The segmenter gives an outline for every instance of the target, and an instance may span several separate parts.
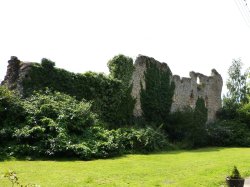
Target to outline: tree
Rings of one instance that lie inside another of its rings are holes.
[[[230,101],[236,104],[244,104],[248,102],[248,99],[249,89],[247,86],[247,82],[248,74],[249,74],[248,70],[246,71],[242,74],[242,68],[243,64],[240,59],[237,60],[233,59],[232,64],[229,68],[228,71],[229,78],[227,81],[226,85],[228,90],[227,97]]]
[[[229,68],[228,71],[228,75],[229,77],[226,83],[227,88],[228,90],[227,94],[223,98],[223,108],[218,113],[218,117],[222,119],[231,119],[229,120],[237,119],[239,114],[237,111],[243,106],[247,103],[249,102],[248,96],[249,92],[249,88],[247,84],[248,74],[249,76],[249,72],[247,69],[243,74],[242,72],[242,68],[243,64],[240,59],[237,60],[233,59],[232,64]]]

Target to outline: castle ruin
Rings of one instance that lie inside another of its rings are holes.
[[[204,99],[206,107],[208,110],[208,122],[213,122],[216,118],[216,113],[221,107],[221,94],[223,82],[221,75],[213,68],[211,76],[206,76],[200,73],[190,72],[190,78],[181,77],[177,75],[172,75],[171,79],[174,81],[175,85],[174,95],[172,101],[171,112],[174,112],[178,110],[181,110],[188,106],[194,109],[196,101],[199,97]],[[159,62],[152,58],[145,56],[138,56],[134,64],[134,70],[131,81],[132,85],[132,95],[136,100],[134,111],[134,116],[138,117],[142,116],[143,112],[141,106],[140,96],[141,90],[146,88],[145,78],[144,76],[147,69],[146,62],[154,63],[160,71],[164,71],[169,70],[168,64]],[[6,75],[4,81],[0,84],[7,85],[11,89],[15,89],[22,94],[22,81],[30,78],[29,73],[30,67],[35,63],[24,63],[20,61],[17,57],[12,57],[8,62],[8,66]]]
[[[177,75],[172,75],[172,80],[175,84],[175,88],[174,95],[172,101],[171,112],[174,112],[178,110],[181,110],[188,106],[194,108],[197,100],[199,97],[204,99],[206,107],[208,110],[208,122],[213,122],[216,118],[216,113],[221,107],[221,94],[223,83],[221,75],[213,68],[211,76],[206,76],[200,73],[190,72],[190,78],[181,77]],[[152,58],[144,56],[139,56],[136,60],[134,65],[135,69],[132,78],[133,89],[132,90],[132,97],[136,98],[136,102],[134,110],[134,115],[137,117],[141,117],[143,112],[141,106],[140,95],[141,89],[145,89],[146,85],[145,86],[144,74],[147,69],[146,65],[146,61],[150,61],[150,63],[154,63],[161,71],[165,71],[169,68],[166,63],[161,63]]]

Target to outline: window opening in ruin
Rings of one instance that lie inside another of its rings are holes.
[[[197,77],[197,82],[198,86],[200,83],[200,79],[201,78]]]

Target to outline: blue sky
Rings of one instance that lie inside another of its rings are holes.
[[[150,56],[169,65],[173,73],[182,76],[188,76],[190,70],[210,75],[211,69],[215,68],[222,75],[225,83],[227,76],[227,70],[233,58],[241,58],[246,67],[250,67],[250,27],[243,18],[236,3],[245,2],[244,0],[180,0],[176,1],[171,0],[63,0],[0,0],[0,81],[5,75],[8,59],[13,55],[24,61],[40,62],[41,58],[45,57],[55,61],[57,66],[75,72],[84,72],[88,70],[107,73],[107,61],[117,54],[123,54],[135,58],[140,54]]]

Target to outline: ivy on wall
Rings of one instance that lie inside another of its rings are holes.
[[[116,79],[120,80],[122,84],[122,89],[121,102],[118,109],[119,113],[117,113],[116,118],[119,122],[118,123],[119,125],[123,125],[127,123],[132,123],[133,115],[133,111],[135,104],[135,100],[132,96],[131,94],[132,88],[131,80],[134,69],[133,63],[133,59],[131,58],[120,54],[116,56],[108,62],[108,66],[110,71],[110,77]]]
[[[81,100],[91,101],[93,111],[97,113],[102,120],[109,123],[117,123],[116,117],[117,109],[119,108],[121,101],[122,86],[121,81],[109,77],[101,73],[87,72],[83,74],[77,73],[77,74],[69,72],[63,69],[55,68],[54,65],[43,59],[42,65],[37,63],[32,66],[28,76],[23,82],[23,88],[24,96],[26,97],[32,94],[34,90],[44,90],[45,88],[49,88],[52,90],[62,92],[70,95],[76,97],[76,99]]]
[[[144,75],[145,75],[145,82],[146,88],[141,90],[141,104],[143,112],[143,116],[147,122],[166,122],[168,114],[170,113],[170,111],[172,103],[172,99],[174,92],[175,87],[174,83],[171,79],[172,74],[169,68],[168,67],[160,68],[162,67],[157,67],[157,63],[150,62],[150,60],[149,59],[146,63],[146,71]]]
[[[42,59],[41,65],[37,63],[32,66],[28,76],[23,82],[23,91],[25,97],[29,96],[35,90],[43,90],[48,87],[52,90],[62,92],[70,95],[76,97],[76,99],[81,100],[91,101],[93,111],[97,113],[102,120],[112,125],[112,126],[131,122],[135,102],[131,95],[132,86],[130,83],[133,71],[133,60],[130,58],[123,55],[118,55],[108,62],[108,66],[110,70],[110,75],[108,76],[101,73],[87,72],[83,74],[77,74],[69,72],[63,69],[55,68],[55,63],[47,59]]]

